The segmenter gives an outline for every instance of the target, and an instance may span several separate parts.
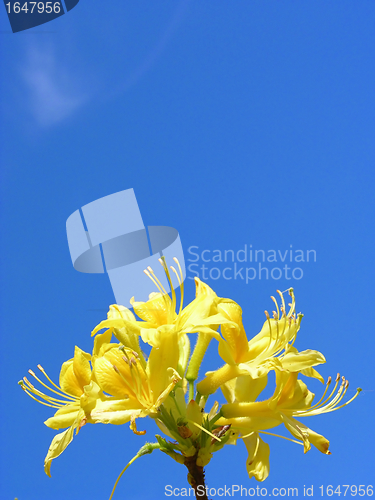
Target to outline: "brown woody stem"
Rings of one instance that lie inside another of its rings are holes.
[[[197,457],[196,455],[192,457],[185,457],[184,463],[188,470],[188,481],[194,490],[196,499],[199,500],[208,500],[207,493],[206,494],[205,476],[203,467],[198,466],[196,462]]]

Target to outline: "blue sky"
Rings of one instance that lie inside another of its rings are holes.
[[[61,457],[52,464],[52,480],[43,473],[43,460],[54,433],[42,424],[51,415],[49,409],[36,404],[24,395],[16,382],[39,362],[56,380],[61,364],[72,356],[75,343],[88,352],[93,344],[89,333],[104,316],[114,299],[107,276],[80,274],[72,268],[64,224],[71,213],[87,203],[120,190],[134,188],[145,224],[173,226],[180,234],[188,266],[191,246],[195,252],[248,248],[268,250],[316,250],[316,261],[289,264],[302,269],[302,279],[243,279],[222,279],[225,263],[207,263],[218,268],[222,277],[206,281],[218,294],[238,301],[244,310],[244,324],[249,337],[258,333],[275,290],[294,286],[298,310],[305,314],[296,347],[322,350],[328,361],[320,370],[325,377],[341,372],[350,381],[349,396],[360,386],[364,390],[353,404],[338,412],[309,419],[306,423],[331,441],[332,456],[324,456],[314,449],[305,455],[298,445],[266,436],[271,448],[271,474],[262,487],[299,487],[314,485],[314,496],[318,496],[320,485],[371,485],[374,438],[373,423],[374,397],[372,311],[373,307],[374,189],[374,4],[367,1],[215,1],[107,2],[81,0],[75,9],[55,21],[18,34],[11,34],[5,8],[0,17],[1,57],[1,229],[2,249],[1,450],[1,498],[25,500],[107,499],[118,473],[143,443],[145,438],[133,435],[127,426],[86,426]],[[186,471],[167,457],[157,452],[136,462],[121,481],[116,498],[164,498],[164,485],[186,486]],[[240,443],[217,454],[207,468],[207,484],[212,487],[236,484],[249,488],[259,484],[246,476],[246,449]],[[214,369],[220,361],[213,343],[203,369]],[[149,441],[156,429],[152,422],[144,423]],[[188,299],[194,298],[193,280],[186,280]],[[312,383],[311,388],[319,396],[322,386]],[[281,266],[280,262],[266,264],[269,270]]]

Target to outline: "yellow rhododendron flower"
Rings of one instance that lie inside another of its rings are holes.
[[[282,369],[290,371],[298,371],[309,370],[310,376],[321,377],[311,367],[325,362],[324,356],[317,351],[311,350],[300,352],[292,347],[300,327],[302,315],[295,316],[295,302],[293,290],[289,290],[292,300],[288,314],[286,314],[283,294],[279,292],[283,303],[279,309],[276,299],[272,297],[276,306],[272,319],[266,310],[266,320],[259,334],[248,341],[242,321],[242,308],[234,302],[225,301],[218,304],[218,311],[227,318],[228,322],[221,325],[221,332],[224,339],[219,339],[219,354],[227,364],[213,372],[208,372],[205,379],[200,382],[197,387],[198,392],[204,395],[212,394],[223,384],[240,375],[247,374],[254,379],[264,376],[272,369]]]
[[[178,359],[178,346],[177,337],[169,335],[165,342],[161,342],[159,347],[153,347],[145,367],[140,360],[136,352],[119,344],[111,344],[101,356],[95,358],[93,371],[95,379],[101,389],[115,399],[123,401],[122,408],[111,411],[98,409],[95,413],[95,421],[106,423],[121,424],[131,421],[131,429],[138,434],[135,424],[136,417],[156,416],[158,409],[175,386],[181,379],[176,370]]]
[[[359,389],[354,397],[344,403],[340,404],[348,388],[348,382],[343,378],[338,390],[337,389],[341,376],[336,377],[336,383],[329,397],[324,399],[331,382],[329,377],[323,396],[315,405],[311,406],[315,395],[309,391],[305,383],[298,379],[298,372],[290,373],[276,371],[276,386],[273,396],[263,401],[254,401],[266,385],[267,376],[257,380],[255,391],[250,377],[244,376],[225,384],[223,391],[229,403],[223,405],[221,409],[222,418],[217,421],[218,425],[231,425],[232,429],[236,430],[243,436],[252,436],[257,432],[274,435],[263,431],[283,424],[290,433],[303,444],[305,453],[310,450],[312,444],[324,454],[329,454],[329,441],[294,418],[311,416],[338,410],[350,403],[358,395]],[[246,386],[250,388],[246,392]]]
[[[56,396],[45,394],[32,385],[26,377],[20,383],[24,391],[34,399],[44,405],[57,409],[54,416],[45,421],[46,425],[56,430],[69,427],[65,432],[56,435],[53,439],[45,460],[45,471],[50,477],[50,468],[52,460],[60,455],[70,443],[73,438],[74,431],[78,432],[86,423],[91,421],[91,413],[99,400],[101,392],[99,386],[91,378],[90,355],[79,348],[75,347],[74,357],[63,364],[60,372],[59,387],[50,379],[42,367],[38,365],[39,370],[43,373],[52,386],[48,385],[39,379],[33,371],[29,370],[30,374],[43,386]]]

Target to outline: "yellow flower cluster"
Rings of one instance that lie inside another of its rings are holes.
[[[20,383],[23,390],[34,399],[57,410],[54,416],[46,421],[46,425],[54,429],[67,429],[54,437],[45,460],[45,471],[49,475],[52,460],[59,456],[86,423],[107,423],[119,425],[129,422],[134,433],[141,435],[146,432],[137,429],[136,419],[149,416],[153,419],[166,437],[156,436],[158,441],[154,446],[192,470],[192,464],[201,469],[209,463],[213,454],[227,444],[234,444],[241,438],[249,451],[246,465],[249,476],[262,482],[269,475],[269,446],[261,439],[260,434],[272,434],[268,430],[283,424],[294,439],[279,436],[303,445],[305,453],[313,445],[324,454],[330,454],[328,440],[296,419],[338,410],[352,401],[360,390],[350,399],[342,403],[349,383],[338,375],[330,392],[331,378],[327,381],[322,397],[314,404],[314,395],[299,376],[315,378],[325,383],[314,367],[325,362],[324,356],[316,350],[298,351],[294,346],[303,315],[296,315],[293,289],[287,291],[291,300],[287,310],[283,293],[279,292],[279,302],[272,296],[276,309],[271,316],[266,310],[266,319],[260,332],[249,340],[243,327],[241,307],[232,300],[218,297],[211,288],[196,278],[196,298],[183,309],[184,292],[182,272],[177,260],[179,272],[171,266],[179,281],[181,294],[180,307],[176,310],[176,294],[165,260],[160,260],[172,289],[171,298],[151,268],[145,271],[160,292],[151,294],[147,302],[136,302],[133,297],[131,304],[139,320],[126,306],[110,305],[107,319],[101,322],[91,333],[95,335],[93,351],[89,354],[76,347],[73,358],[63,364],[58,385],[52,381],[42,367],[38,366],[46,381],[29,372],[51,395],[46,394],[37,388],[25,377]],[[206,373],[205,377],[195,385],[203,358],[211,340],[215,340],[224,365],[217,370]],[[269,372],[274,372],[276,381],[274,393],[267,400],[261,397],[268,384]],[[206,402],[220,388],[227,402],[220,406],[217,401],[206,412]],[[152,347],[147,359],[140,346],[140,339]],[[196,334],[195,346],[191,355],[189,334]]]

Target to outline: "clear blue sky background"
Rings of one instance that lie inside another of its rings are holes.
[[[146,225],[171,225],[179,230],[187,259],[189,246],[212,250],[239,249],[252,245],[254,249],[315,249],[317,261],[290,265],[303,268],[303,279],[297,279],[207,280],[219,295],[231,297],[243,305],[245,326],[249,337],[258,332],[276,289],[296,288],[297,309],[305,314],[296,347],[323,351],[328,363],[320,370],[325,377],[341,372],[350,380],[349,396],[360,385],[364,390],[357,401],[341,411],[303,421],[331,440],[331,457],[312,449],[305,457],[299,445],[265,436],[271,447],[271,474],[262,487],[299,487],[315,485],[315,497],[321,484],[373,484],[374,416],[373,334],[374,162],[374,3],[369,1],[196,1],[169,1],[105,2],[81,0],[77,7],[59,19],[21,34],[11,34],[5,9],[0,9],[1,77],[2,322],[1,345],[1,499],[38,500],[107,499],[118,473],[146,439],[132,434],[127,426],[86,426],[61,457],[52,464],[52,480],[43,473],[43,461],[54,432],[42,424],[52,413],[23,394],[16,382],[40,362],[55,379],[63,362],[72,356],[75,343],[89,352],[92,345],[90,331],[105,315],[114,298],[106,276],[80,274],[73,269],[66,240],[65,221],[72,212],[88,202],[123,189],[134,188]],[[158,452],[136,462],[123,478],[115,498],[164,499],[164,485],[186,486],[186,470]],[[210,487],[237,484],[252,488],[258,484],[246,476],[246,448],[241,444],[218,452],[206,470]],[[219,363],[214,343],[204,369],[213,369]],[[143,423],[150,441],[155,431],[154,423]],[[187,280],[188,299],[194,295],[193,280]],[[316,382],[311,389],[319,394],[323,387]]]

